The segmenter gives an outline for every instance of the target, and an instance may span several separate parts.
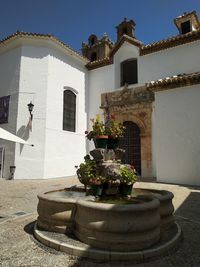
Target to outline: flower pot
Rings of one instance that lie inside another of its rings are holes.
[[[89,185],[91,186],[92,194],[95,196],[101,196],[103,191],[103,185],[102,184],[100,185],[91,184],[93,185]]]
[[[94,141],[96,149],[97,148],[102,148],[106,149],[107,148],[107,144],[108,136],[103,136],[105,135],[101,136],[96,136]]]
[[[116,149],[118,147],[119,143],[119,138],[109,137],[108,136],[107,145],[107,149]]]
[[[104,194],[107,195],[116,195],[119,191],[119,184],[106,183],[105,185],[104,183],[104,188],[103,188],[104,190]]]
[[[125,195],[131,195],[132,191],[133,184],[129,184],[131,185],[124,183],[120,183],[120,184],[119,188],[120,194]]]

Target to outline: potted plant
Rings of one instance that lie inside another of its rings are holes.
[[[137,178],[137,173],[133,166],[128,164],[123,164],[125,165],[120,166],[120,193],[124,195],[131,195],[133,184],[137,181],[138,177]]]
[[[91,193],[94,195],[101,195],[103,190],[103,185],[106,179],[98,173],[97,166],[95,160],[92,160],[89,155],[86,155],[84,158],[84,163],[82,163],[78,166],[76,167],[77,169],[77,175],[80,182],[85,185],[85,189],[87,189],[87,186],[90,186],[91,190]]]
[[[118,179],[107,179],[105,183],[104,191],[105,195],[115,195],[117,194],[119,190],[120,180]]]
[[[87,131],[85,132],[86,136],[89,140],[93,140],[96,148],[106,148],[107,146],[107,142],[108,136],[106,131],[105,124],[101,121],[99,113],[96,117],[96,119],[91,119],[92,123],[93,123],[92,128],[93,129],[89,132]]]
[[[95,176],[89,179],[89,184],[91,188],[92,193],[94,196],[98,196],[102,195],[104,182],[105,182],[106,178],[102,176],[98,175]]]
[[[96,163],[95,161],[91,159],[89,155],[86,155],[84,158],[84,163],[82,163],[78,166],[76,167],[77,169],[76,173],[77,173],[78,178],[81,183],[85,185],[85,190],[88,184],[89,186],[89,180],[95,177],[96,175]]]
[[[107,146],[108,149],[114,149],[118,147],[119,142],[120,138],[124,136],[124,134],[125,128],[121,122],[117,121],[113,115],[111,115],[107,121],[106,124],[106,131],[108,135],[108,139]]]

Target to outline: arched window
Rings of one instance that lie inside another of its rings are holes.
[[[91,45],[94,45],[95,44],[95,40],[94,36],[91,40]]]
[[[126,34],[127,36],[127,28],[123,28],[123,34]]]
[[[130,59],[121,63],[121,86],[125,85],[126,84],[133,84],[138,83],[138,72],[137,63],[137,59]]]
[[[88,42],[90,46],[91,46],[97,43],[98,40],[96,35],[93,34],[89,36],[91,37],[88,38]]]
[[[64,90],[63,95],[63,130],[74,132],[75,132],[76,120],[76,94],[70,90],[66,89],[68,90]]]
[[[96,52],[93,52],[91,55],[91,61],[93,61],[97,60],[97,56]]]

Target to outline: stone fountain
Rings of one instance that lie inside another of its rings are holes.
[[[95,197],[90,195],[86,195],[84,187],[73,187],[60,190],[51,191],[38,195],[38,218],[35,227],[35,237],[40,241],[46,245],[73,255],[104,260],[144,260],[151,257],[162,255],[178,245],[181,238],[181,229],[174,219],[174,208],[172,203],[173,195],[171,192],[164,190],[152,190],[148,189],[134,188],[132,195],[127,197],[121,202],[117,203],[110,201],[101,201],[101,197]],[[111,180],[117,180],[119,175],[119,169],[124,151],[121,149],[103,149],[99,148],[89,152],[97,164],[98,171],[101,175],[110,177]],[[79,172],[77,172],[80,180],[83,181]],[[118,193],[114,198],[120,197]]]

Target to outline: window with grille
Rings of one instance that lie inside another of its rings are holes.
[[[127,60],[121,63],[121,86],[124,86],[126,84],[133,84],[138,83],[138,72],[137,63],[137,59],[129,59],[131,60]]]
[[[63,130],[74,132],[75,132],[76,120],[76,94],[74,93],[70,90],[64,90],[63,103]]]

